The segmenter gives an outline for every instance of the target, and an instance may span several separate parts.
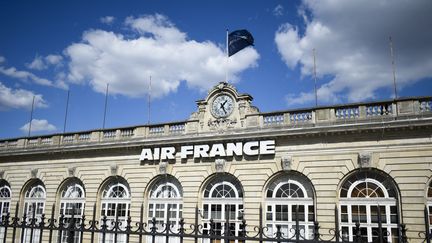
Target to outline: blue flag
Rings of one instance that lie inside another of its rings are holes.
[[[228,37],[228,56],[232,56],[246,47],[254,44],[254,40],[252,35],[247,30],[243,29],[244,30],[237,30],[230,33]]]

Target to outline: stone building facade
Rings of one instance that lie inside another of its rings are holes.
[[[300,226],[306,238],[312,234],[314,220],[320,223],[320,233],[329,238],[329,230],[338,227],[345,239],[353,239],[355,222],[360,222],[363,236],[369,241],[373,241],[378,209],[390,242],[397,242],[397,223],[406,223],[408,237],[413,242],[421,242],[418,233],[425,230],[425,208],[432,204],[431,182],[432,178],[432,126],[431,97],[420,97],[379,102],[262,113],[252,105],[252,96],[241,94],[230,84],[220,83],[212,89],[204,100],[197,101],[197,110],[186,121],[158,124],[4,140],[0,141],[0,199],[1,213],[15,212],[39,215],[62,214],[71,218],[71,207],[76,208],[75,215],[93,215],[93,205],[96,205],[96,217],[106,216],[124,221],[129,214],[134,222],[139,219],[142,204],[147,219],[155,217],[159,224],[164,223],[168,209],[174,226],[182,216],[186,222],[194,222],[195,208],[199,207],[200,219],[205,231],[210,218],[221,224],[228,213],[236,233],[243,217],[251,227],[258,224],[260,206],[270,231],[280,224],[283,232],[290,235],[290,228],[294,227],[295,211],[299,212]],[[29,232],[20,232],[28,238]],[[88,237],[84,235],[84,242],[89,242]]]

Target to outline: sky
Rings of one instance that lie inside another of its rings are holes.
[[[315,49],[318,105],[330,105],[391,99],[395,98],[389,36],[391,36],[394,53],[397,93],[397,97],[432,96],[432,32],[429,27],[432,22],[432,0],[364,0],[230,1],[226,0],[210,1],[151,1],[147,0],[61,1],[6,0],[0,2],[0,139],[28,136],[32,103],[35,98],[30,136],[98,129],[103,128],[105,95],[108,86],[107,106],[105,128],[109,128],[187,120],[197,108],[195,101],[205,98],[208,90],[228,76],[228,81],[236,86],[240,93],[248,93],[254,97],[253,104],[262,112],[315,107],[313,57]],[[254,36],[255,44],[230,57],[227,63],[225,54],[226,30],[246,29]],[[65,120],[68,91],[70,96]],[[148,103],[149,92],[151,99],[150,113]]]

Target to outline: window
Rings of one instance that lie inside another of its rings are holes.
[[[348,240],[352,241],[356,233],[355,224],[360,222],[360,232],[362,237],[362,241],[373,242],[379,242],[378,235],[378,222],[381,222],[383,231],[382,234],[387,242],[397,242],[398,238],[398,230],[397,226],[398,220],[398,214],[396,192],[394,184],[389,176],[382,173],[370,171],[358,172],[350,176],[344,183],[341,189],[340,196],[339,214],[341,231],[343,240]]]
[[[287,238],[291,238],[295,237],[296,224],[298,220],[301,238],[308,239],[313,239],[314,213],[314,208],[313,191],[311,183],[305,176],[294,173],[286,174],[277,177],[270,183],[266,192],[266,214],[265,214],[268,230],[267,236],[274,237],[279,225],[281,229],[282,237]]]
[[[106,185],[102,193],[101,208],[101,219],[106,216],[108,229],[112,229],[116,220],[121,221],[120,229],[125,230],[127,222],[126,221],[129,215],[130,205],[130,191],[128,186],[125,180],[117,177],[113,179],[112,178],[110,183]],[[115,234],[106,234],[104,243],[111,243],[115,242]],[[117,242],[122,243],[126,242],[126,234],[117,234]],[[102,243],[102,235],[100,239]],[[102,226],[102,220],[100,224]]]
[[[241,185],[236,178],[228,174],[217,175],[217,176],[207,184],[203,193],[203,203],[202,214],[204,227],[203,234],[209,234],[210,225],[209,222],[212,218],[214,222],[214,230],[216,235],[220,235],[225,232],[226,220],[228,217],[229,221],[229,229],[230,235],[237,236],[241,236],[241,222],[243,215],[243,191]],[[221,240],[216,240],[216,243],[228,243]],[[208,243],[210,239],[205,239],[204,242]]]
[[[177,179],[171,176],[165,176],[158,180],[152,185],[148,201],[148,228],[152,227],[151,219],[155,218],[157,230],[161,231],[165,229],[165,225],[164,225],[167,221],[167,215],[169,219],[170,229],[173,232],[178,232],[179,225],[179,221],[182,216],[182,189],[180,184]],[[156,242],[161,243],[165,243],[165,237],[157,236],[156,238]],[[179,242],[179,238],[175,237],[170,237],[169,241],[170,243]]]
[[[65,227],[67,227],[72,218],[78,219],[76,221],[77,226],[80,222],[79,221],[84,213],[85,197],[85,193],[82,184],[79,182],[71,181],[66,183],[61,191],[60,208],[60,214],[64,216],[65,220]],[[69,235],[69,231],[62,231],[61,240],[62,243],[66,243],[68,239]],[[80,238],[81,236],[79,232],[75,232],[73,236],[73,243],[80,243]]]
[[[9,184],[4,180],[0,180],[0,220],[4,219],[3,218],[3,216],[5,216],[10,212],[11,194],[11,190]],[[4,235],[5,230],[4,227],[0,227],[0,239],[2,243],[3,241],[5,236]]]
[[[40,224],[42,214],[44,213],[46,194],[45,188],[40,180],[36,180],[31,182],[25,192],[24,199],[24,211],[27,217],[27,224],[31,224],[31,219],[36,218],[36,225]],[[39,229],[24,229],[24,242],[29,243],[35,243],[40,241],[40,235],[41,233]]]

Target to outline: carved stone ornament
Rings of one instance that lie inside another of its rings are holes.
[[[227,119],[225,118],[220,118],[222,119],[210,120],[208,122],[208,126],[213,130],[224,130],[228,128],[233,128],[234,126],[237,122],[236,120]]]
[[[160,162],[159,167],[159,174],[163,175],[167,174],[167,172],[168,162],[164,161],[162,162]]]
[[[31,170],[31,174],[32,178],[36,178],[37,177],[38,169],[36,168],[37,169],[33,169]]]
[[[292,158],[293,157],[289,156],[285,155],[286,156],[282,156],[281,161],[281,163],[282,169],[286,171],[291,170]]]
[[[215,169],[217,173],[221,173],[224,172],[225,168],[225,164],[226,160],[224,159],[216,159],[215,162]]]
[[[4,175],[5,171],[1,170],[0,171],[0,179],[4,179]]]
[[[372,161],[372,153],[370,152],[360,152],[358,156],[358,165],[360,168],[371,167]]]
[[[68,169],[68,173],[70,177],[76,176],[75,175],[76,167],[69,167]]]
[[[118,166],[115,164],[114,164],[110,166],[111,174],[112,175],[114,176],[117,175]]]

